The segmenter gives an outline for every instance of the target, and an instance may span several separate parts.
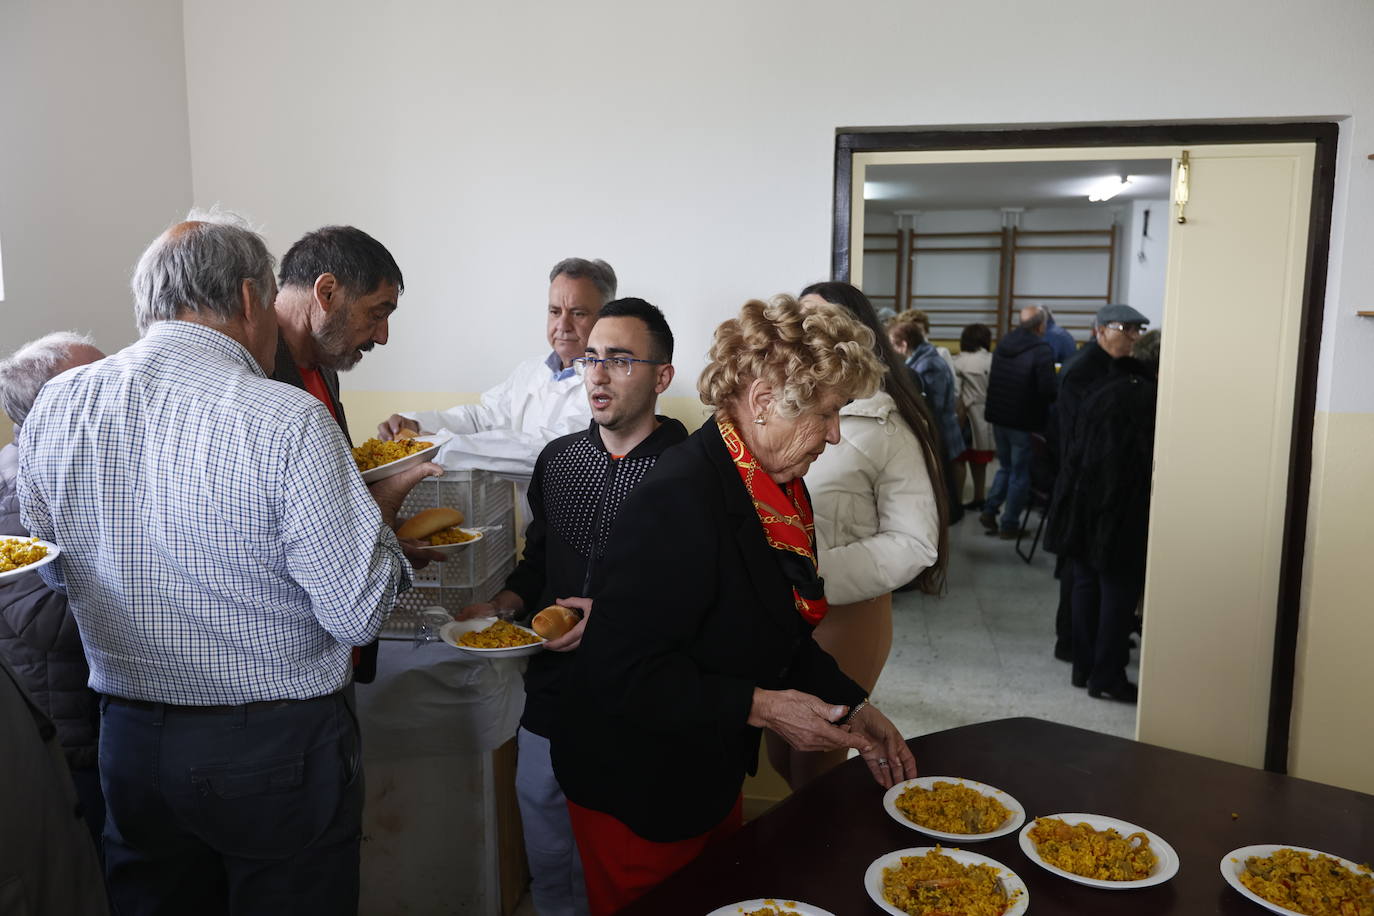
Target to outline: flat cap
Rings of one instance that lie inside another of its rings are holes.
[[[1113,321],[1120,322],[1124,324],[1138,324],[1145,325],[1150,323],[1150,319],[1131,306],[1123,304],[1109,304],[1102,307],[1097,313],[1095,319],[1095,325],[1101,326]]]

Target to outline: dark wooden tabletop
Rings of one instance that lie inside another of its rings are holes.
[[[1079,885],[1042,869],[1021,852],[1016,833],[965,846],[1011,867],[1027,885],[1032,916],[1059,914],[1162,914],[1259,916],[1267,912],[1229,887],[1220,875],[1220,860],[1231,850],[1250,844],[1271,843],[1308,847],[1361,862],[1374,861],[1374,796],[1359,793],[1036,719],[1011,718],[926,735],[909,741],[921,774],[963,777],[1001,788],[1022,803],[1029,818],[1063,812],[1094,813],[1128,821],[1161,835],[1180,855],[1179,873],[1161,885],[1135,890],[1100,890]],[[866,869],[877,857],[902,848],[936,845],[936,841],[894,822],[881,805],[884,792],[857,758],[800,791],[688,866],[624,912],[628,916],[699,916],[738,901],[770,897],[798,900],[842,916],[881,914],[862,886]]]

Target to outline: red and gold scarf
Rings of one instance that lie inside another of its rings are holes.
[[[809,624],[818,624],[828,611],[823,581],[818,575],[813,512],[800,478],[778,485],[758,463],[729,419],[717,412],[716,422],[727,450],[753,503],[769,546],[773,548],[784,573],[792,583],[795,608]]]

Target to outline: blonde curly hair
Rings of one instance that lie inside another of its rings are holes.
[[[878,388],[887,368],[874,353],[874,334],[843,307],[825,302],[803,304],[789,295],[777,295],[767,302],[752,299],[744,304],[738,316],[717,326],[707,365],[697,383],[702,403],[719,410],[745,391],[754,379],[763,379],[779,393],[775,406],[780,416],[795,417],[818,404],[827,394],[837,393],[847,399],[867,397]]]

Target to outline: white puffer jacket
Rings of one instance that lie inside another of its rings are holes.
[[[841,443],[826,448],[804,477],[813,502],[820,555],[819,572],[825,578],[827,599],[834,604],[849,604],[882,595],[908,582],[937,560],[938,516],[932,485],[915,436],[903,420],[892,397],[881,390],[871,398],[852,402],[841,410]]]

